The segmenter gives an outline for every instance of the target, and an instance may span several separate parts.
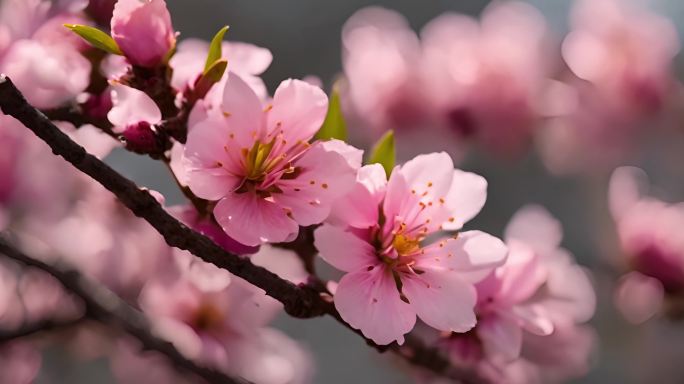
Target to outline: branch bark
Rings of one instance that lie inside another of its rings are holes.
[[[121,175],[103,162],[86,152],[84,148],[74,142],[57,127],[43,114],[29,104],[7,76],[0,74],[0,108],[4,113],[12,116],[21,122],[37,136],[50,146],[52,151],[95,180],[112,193],[137,216],[143,218],[159,232],[170,246],[188,251],[205,261],[228,271],[262,289],[270,296],[282,303],[286,312],[294,317],[303,318],[317,317],[326,314],[331,316],[364,339],[371,346],[380,352],[390,349],[409,362],[441,376],[465,383],[484,383],[488,382],[473,371],[454,367],[440,354],[416,338],[406,338],[411,342],[404,346],[413,351],[418,351],[430,358],[416,358],[414,354],[401,353],[401,346],[378,346],[361,333],[344,322],[332,303],[322,298],[315,287],[305,285],[297,286],[267,270],[251,263],[249,259],[227,252],[206,237],[190,229],[170,215],[163,208],[149,193]]]
[[[126,303],[106,288],[87,279],[75,269],[59,264],[51,264],[32,258],[13,246],[5,239],[0,236],[0,253],[13,260],[23,265],[39,269],[53,276],[67,289],[84,301],[87,315],[98,321],[119,327],[140,341],[145,349],[156,351],[164,355],[172,361],[174,365],[179,367],[202,378],[211,384],[247,384],[245,380],[232,378],[217,370],[199,365],[184,356],[169,342],[154,336],[147,320],[144,315]],[[41,331],[40,326],[49,327],[57,324],[47,322],[43,324],[36,324],[24,330],[22,336],[27,335]]]

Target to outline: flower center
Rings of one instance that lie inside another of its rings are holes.
[[[195,313],[192,320],[192,326],[196,329],[204,331],[214,329],[220,326],[224,319],[224,314],[215,306],[211,304],[205,303],[200,305],[200,306]]]
[[[397,251],[397,253],[401,256],[409,255],[414,253],[420,249],[420,240],[416,238],[411,238],[409,235],[398,234],[394,236],[392,244],[393,248]]]
[[[268,160],[275,142],[273,139],[271,142],[265,144],[258,141],[256,141],[251,149],[244,149],[243,154],[245,157],[245,161],[246,173],[245,177],[247,180],[256,181],[262,180],[268,172],[270,164]]]

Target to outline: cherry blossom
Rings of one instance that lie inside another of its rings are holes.
[[[320,127],[327,110],[327,97],[320,89],[298,80],[287,80],[277,88],[272,103],[264,106],[252,89],[236,74],[230,73],[224,90],[221,116],[214,116],[190,127],[184,154],[185,176],[189,187],[199,197],[210,200],[218,200],[213,213],[217,221],[230,237],[246,245],[293,240],[301,226],[320,223],[328,216],[333,202],[352,187],[355,170],[349,163],[335,141],[308,143]]]
[[[337,206],[337,210],[331,219],[334,224],[327,224],[315,231],[315,244],[322,258],[336,268],[348,273],[339,281],[334,297],[335,305],[344,320],[378,344],[403,343],[404,335],[414,327],[416,315],[427,324],[442,331],[466,332],[475,326],[476,293],[473,284],[485,277],[487,273],[504,261],[507,251],[503,243],[491,235],[478,231],[466,231],[452,237],[443,237],[430,242],[425,239],[439,230],[458,230],[479,212],[486,199],[486,180],[480,176],[459,170],[454,170],[452,161],[445,152],[419,156],[393,171],[388,182],[382,167],[377,165],[365,166],[359,172],[356,186]]]
[[[154,67],[162,64],[169,54],[174,49],[176,42],[176,34],[173,28],[170,15],[164,0],[119,0],[114,7],[111,23],[112,36],[130,63],[134,65],[145,67]]]

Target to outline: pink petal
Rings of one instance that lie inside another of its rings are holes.
[[[541,252],[550,251],[558,247],[562,239],[562,228],[560,222],[551,215],[546,209],[541,206],[535,205],[527,205],[516,212],[511,219],[505,230],[505,239],[508,242],[514,239],[527,244],[536,250]]]
[[[508,250],[504,243],[497,238],[486,233],[478,231],[461,232],[456,239],[450,238],[439,241],[425,248],[425,253],[417,260],[419,265],[438,267],[455,271],[463,279],[471,283],[477,282],[485,278],[495,268],[503,264],[506,258]]]
[[[238,194],[233,192],[219,201],[214,210],[214,215],[217,221],[228,235],[240,243],[250,246],[255,246],[265,242],[281,242],[294,240],[300,228],[296,222],[288,217],[286,211],[279,205],[266,199],[259,198],[255,194],[248,192]]]
[[[479,213],[484,205],[487,197],[487,181],[482,176],[472,173],[454,169],[452,183],[448,192],[445,198],[446,204],[451,211],[450,214],[454,219],[453,221],[446,220],[442,225],[443,229],[448,230],[457,230]]]
[[[223,101],[221,107],[223,113],[226,118],[226,122],[228,127],[228,133],[236,142],[239,148],[245,148],[250,149],[253,145],[255,136],[261,131],[263,124],[263,113],[261,101],[249,85],[239,76],[233,72],[229,72],[223,95]]]
[[[620,167],[615,170],[612,175],[609,184],[608,197],[610,210],[614,218],[617,219],[624,215],[627,211],[639,201],[642,195],[648,188],[649,182],[648,177],[644,171],[635,167]]]
[[[373,246],[355,235],[339,227],[326,224],[319,228],[315,232],[315,246],[323,260],[340,270],[347,272],[359,271],[377,265],[379,262],[375,255],[375,251]]]
[[[513,360],[520,356],[522,345],[522,329],[515,321],[495,315],[490,315],[479,321],[477,325],[477,334],[482,342],[486,352],[491,356],[501,356],[507,361]]]
[[[379,206],[385,195],[385,191],[387,183],[386,175],[383,167],[379,164],[372,164],[361,167],[357,173],[356,182],[351,191],[337,201],[333,206],[328,222],[335,224],[351,226],[357,228],[367,228],[378,224]]]
[[[526,331],[536,335],[543,336],[550,335],[554,330],[555,326],[546,309],[542,305],[532,304],[527,305],[523,304],[512,307],[510,315],[520,322],[522,326]]]
[[[162,118],[161,112],[156,104],[148,95],[141,91],[128,86],[118,85],[113,85],[111,95],[113,107],[109,112],[107,116],[109,121],[120,131],[129,125],[144,121],[152,125],[159,123]]]
[[[320,223],[328,217],[333,203],[339,198],[345,194],[353,187],[357,169],[352,168],[343,155],[328,147],[327,142],[317,142],[293,165],[301,171],[295,179],[282,179],[276,185],[283,191],[273,195],[274,202],[291,210],[293,218],[299,225],[306,226]]]
[[[272,109],[268,114],[268,134],[273,136],[281,134],[289,147],[301,141],[308,142],[321,126],[327,112],[328,104],[327,96],[321,89],[300,80],[289,79],[280,84],[274,95]]]
[[[618,309],[628,321],[634,324],[639,324],[647,321],[659,312],[663,304],[664,296],[664,289],[662,284],[656,279],[641,274],[637,272],[631,272],[621,278],[617,289],[615,293],[615,303]]]
[[[272,53],[268,49],[251,44],[240,42],[223,42],[222,47],[223,57],[228,59],[230,64],[231,70],[240,73],[255,75],[260,75],[271,65],[273,58]]]
[[[308,275],[301,261],[295,252],[288,250],[267,245],[263,245],[258,252],[249,258],[255,264],[263,267],[283,278],[297,284],[306,282]]]
[[[420,319],[430,326],[441,331],[465,332],[473,328],[476,323],[474,308],[476,301],[476,293],[474,287],[460,278],[457,274],[446,271],[427,269],[419,275],[402,275],[403,286],[402,291],[408,299],[412,307]]]
[[[410,305],[401,300],[400,296],[390,270],[382,266],[378,266],[371,271],[364,270],[347,274],[340,281],[334,297],[335,306],[344,320],[355,329],[361,330],[364,335],[380,345],[386,345],[396,341],[402,345],[404,340],[403,335],[409,332],[414,327],[416,319],[414,311]]]
[[[184,169],[184,175],[181,179],[185,181],[194,193],[199,197],[210,200],[218,200],[235,190],[242,183],[242,178],[238,175],[240,171],[238,150],[225,151],[226,144],[231,145],[228,136],[228,131],[223,121],[215,119],[208,119],[196,125],[189,133],[183,156],[182,164]]]
[[[589,320],[594,314],[596,307],[596,294],[588,271],[580,265],[576,265],[570,253],[563,249],[559,249],[555,254],[547,255],[546,266],[548,273],[546,288],[548,296],[543,302],[544,307],[554,319],[570,319],[576,322],[584,322]]]
[[[503,266],[497,269],[497,275],[501,280],[501,285],[497,296],[498,300],[511,304],[522,302],[532,297],[546,280],[547,276],[546,269],[542,266],[533,250],[520,243],[513,242],[508,244],[509,252],[506,262]]]
[[[435,153],[420,155],[405,163],[399,170],[404,176],[409,187],[416,190],[417,194],[421,195],[427,191],[426,199],[435,201],[441,198],[445,197],[451,186],[452,177],[454,170],[453,163],[450,156],[444,152]]]

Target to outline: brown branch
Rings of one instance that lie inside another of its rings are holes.
[[[243,384],[248,382],[241,379],[234,379],[217,370],[199,365],[183,356],[171,343],[153,335],[148,321],[144,315],[129,305],[113,293],[102,286],[87,279],[77,270],[61,264],[50,264],[31,257],[14,247],[5,239],[0,236],[0,253],[22,265],[39,269],[55,277],[64,287],[82,300],[86,307],[86,313],[95,320],[117,326],[140,341],[146,349],[153,350],[162,354],[168,358],[177,366],[202,378],[212,384]],[[40,331],[42,329],[26,329],[24,333],[28,334]],[[53,324],[47,323],[42,326],[49,326]],[[36,327],[40,327],[39,323]]]
[[[361,332],[345,323],[331,302],[323,298],[315,287],[305,285],[297,286],[267,270],[251,263],[249,259],[227,252],[206,237],[190,229],[167,213],[161,205],[148,193],[104,163],[90,154],[64,134],[45,116],[29,104],[21,93],[5,75],[0,75],[0,109],[20,121],[37,136],[47,143],[55,154],[61,156],[75,167],[95,180],[112,193],[137,216],[143,218],[159,232],[170,246],[188,251],[205,261],[228,271],[262,289],[270,296],[282,303],[286,312],[294,317],[307,318],[328,314],[366,340],[369,345],[382,352],[388,349],[399,351],[399,346],[379,346],[363,336]],[[442,376],[466,383],[483,383],[488,382],[473,372],[455,368],[442,356],[417,338],[411,338],[410,345],[405,345],[410,349],[426,355],[429,359],[410,358],[404,353],[398,353],[406,360]]]

